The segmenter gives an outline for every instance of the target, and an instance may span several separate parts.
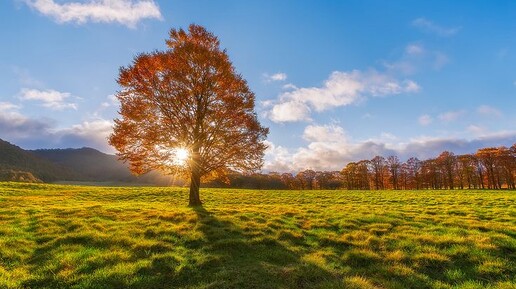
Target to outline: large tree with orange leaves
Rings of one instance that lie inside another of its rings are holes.
[[[138,175],[153,170],[159,170],[169,174],[178,173],[190,177],[190,189],[189,206],[201,205],[199,194],[201,178],[224,175],[227,170],[252,171],[259,169],[263,163],[263,156],[266,146],[263,142],[268,134],[268,129],[261,126],[254,111],[255,97],[244,79],[236,73],[225,50],[221,50],[218,38],[199,25],[190,25],[188,31],[172,29],[167,44],[168,50],[139,54],[129,66],[121,68],[118,80],[121,89],[116,95],[120,102],[120,118],[115,120],[114,131],[109,138],[110,144],[117,148],[120,159],[129,161],[131,170]]]

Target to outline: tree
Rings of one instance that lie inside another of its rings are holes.
[[[358,176],[357,178],[359,186],[358,188],[362,190],[370,190],[370,184],[369,179],[370,177],[368,167],[369,161],[367,160],[362,160],[357,163],[357,170]]]
[[[314,188],[314,184],[317,173],[315,171],[311,170],[300,171],[296,176],[296,180],[297,178],[300,182],[303,190],[304,189],[313,190]]]
[[[368,190],[370,189],[369,180],[369,176],[368,165],[369,161],[363,160],[356,163],[352,162],[348,163],[344,169],[339,173],[343,176],[343,180],[345,187],[349,190],[355,190],[359,189]]]
[[[244,79],[236,73],[225,50],[220,50],[218,38],[199,25],[190,25],[188,31],[172,29],[167,44],[168,50],[138,54],[130,66],[121,68],[118,80],[121,89],[116,95],[120,103],[120,118],[115,120],[114,130],[108,141],[118,150],[120,159],[130,162],[130,168],[136,175],[157,169],[169,174],[178,173],[188,176],[191,180],[189,206],[201,205],[199,194],[201,178],[224,175],[228,170],[250,172],[259,169],[263,163],[263,153],[267,146],[263,143],[268,133],[268,129],[261,126],[254,111],[255,97]]]
[[[371,168],[372,173],[374,177],[374,185],[376,190],[383,189],[384,189],[384,178],[385,162],[385,158],[381,156],[375,156],[374,158],[370,160],[369,164]]]
[[[474,156],[467,154],[457,156],[457,161],[458,167],[457,174],[459,178],[459,185],[462,190],[464,187],[464,182],[468,188],[472,188],[472,185],[476,187],[475,176],[475,163]]]
[[[438,165],[441,167],[441,172],[443,173],[443,177],[445,181],[445,186],[447,186],[449,190],[450,189],[454,189],[454,173],[456,165],[456,159],[455,155],[451,152],[447,151],[444,151],[438,156],[436,160]]]
[[[436,159],[428,159],[423,161],[421,165],[421,173],[423,180],[424,184],[423,184],[425,188],[438,189],[442,189],[443,185],[443,180],[442,174],[437,163]]]
[[[399,189],[399,177],[401,166],[401,164],[398,157],[396,156],[389,156],[387,159],[386,163],[388,167],[391,179],[393,189],[395,190]]]
[[[280,178],[284,185],[289,189],[294,189],[295,187],[295,181],[294,176],[290,173],[283,173]]]
[[[421,176],[420,178],[421,170],[422,163],[418,158],[412,157],[407,160],[406,164],[407,164],[408,175],[410,186],[413,189],[420,189],[421,187]]]
[[[487,177],[488,189],[497,189],[497,176],[496,161],[496,157],[499,149],[492,147],[484,148],[477,150],[476,155],[479,160],[484,167]]]
[[[356,183],[355,179],[357,168],[357,164],[354,162],[350,162],[343,168],[341,172],[340,172],[343,177],[345,186],[348,190],[351,190],[356,189]]]

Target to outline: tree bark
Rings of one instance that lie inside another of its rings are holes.
[[[198,168],[192,168],[191,177],[190,189],[189,196],[189,206],[198,206],[202,205],[200,198],[199,190],[200,186],[200,177],[201,179],[200,173]]]
[[[194,144],[194,148],[192,149],[191,168],[191,177],[189,197],[189,206],[201,206],[202,204],[200,197],[199,191],[200,187],[201,172],[200,161],[200,156],[198,146]]]

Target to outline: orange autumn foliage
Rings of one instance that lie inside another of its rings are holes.
[[[198,194],[201,177],[220,176],[229,170],[248,172],[259,169],[263,163],[263,156],[266,146],[263,142],[268,134],[268,129],[261,126],[254,111],[255,95],[249,88],[246,81],[236,72],[225,50],[220,50],[218,38],[199,25],[190,25],[188,31],[172,29],[167,44],[168,50],[139,54],[129,66],[121,68],[118,80],[121,89],[116,95],[120,103],[120,118],[115,120],[114,130],[109,139],[110,144],[117,148],[120,159],[129,161],[131,170],[138,175],[155,169],[168,173],[180,173],[191,178],[190,195],[190,205],[200,205],[200,200]],[[180,148],[189,151],[188,160],[183,164],[174,161],[174,151]]]

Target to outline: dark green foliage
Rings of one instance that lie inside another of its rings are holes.
[[[35,155],[18,147],[0,139],[0,170],[15,171],[19,171],[29,173],[35,177],[44,181],[48,182],[65,179],[70,180],[75,180],[79,176],[74,172]]]
[[[78,172],[79,176],[78,180],[88,182],[110,182],[133,183],[143,183],[159,185],[182,184],[181,182],[172,182],[170,177],[164,176],[154,172],[138,177],[131,174],[126,164],[118,160],[118,156],[106,154],[94,149],[85,147],[78,149],[43,149],[31,151],[35,155],[72,170]]]
[[[89,148],[73,149],[58,149],[24,150],[18,147],[0,139],[0,181],[20,181],[22,178],[24,182],[42,181],[46,182],[69,181],[75,182],[104,183],[116,184],[121,183],[137,183],[159,185],[183,185],[182,181],[169,176],[164,176],[156,172],[151,172],[145,175],[138,177],[131,174],[126,164],[118,160],[116,156],[103,153],[94,149]],[[30,178],[31,174],[35,179]]]

